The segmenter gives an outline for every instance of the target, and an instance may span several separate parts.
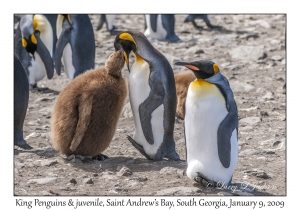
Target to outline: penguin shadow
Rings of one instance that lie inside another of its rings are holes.
[[[14,155],[18,155],[24,153],[22,154],[27,153],[32,153],[44,158],[51,158],[60,156],[58,152],[56,152],[54,148],[50,147],[44,150],[42,149],[33,149],[35,148],[28,150],[23,150],[15,147],[14,150]]]
[[[242,30],[233,30],[227,29],[224,27],[222,26],[214,25],[211,27],[207,27],[207,28],[200,26],[194,26],[195,29],[199,31],[200,35],[202,31],[215,32],[222,34],[234,34],[232,33],[241,34],[252,34],[251,32]]]
[[[227,195],[238,196],[272,196],[272,194],[265,192],[260,191],[255,188],[257,187],[244,183],[232,183],[228,185],[222,184],[223,183],[218,183],[218,185],[214,187],[211,186],[209,182],[206,186],[202,184],[195,182],[193,185],[193,186],[198,188],[207,196],[211,196],[219,193],[220,192],[224,193],[224,192],[229,194]]]
[[[72,160],[64,159],[65,164],[70,164],[74,167],[83,170],[87,172],[97,173],[107,171],[114,173],[114,174],[119,172],[121,168],[125,166],[129,168],[131,172],[138,172],[159,171],[165,167],[170,167],[185,170],[186,166],[185,161],[179,161],[167,160],[157,161],[149,160],[145,158],[138,158],[119,156],[112,156],[107,159],[99,161],[100,160],[90,160],[92,159],[84,160],[80,160],[77,158]]]
[[[47,87],[42,87],[44,88],[36,88],[30,89],[30,92],[33,93],[39,93],[43,94],[52,93],[54,95],[59,95],[60,91],[57,91]]]

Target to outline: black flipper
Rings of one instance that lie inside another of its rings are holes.
[[[157,30],[157,22],[158,14],[150,14],[150,24],[152,31],[156,32]]]
[[[141,126],[145,137],[148,143],[152,145],[154,144],[154,139],[152,130],[151,117],[153,111],[162,104],[163,104],[163,97],[157,94],[159,92],[158,91],[151,89],[151,91],[148,97],[139,107],[139,111]]]
[[[48,50],[43,43],[39,36],[39,33],[35,33],[35,36],[37,40],[37,49],[36,51],[40,56],[45,66],[46,71],[48,79],[51,79],[53,77],[54,73],[54,67],[52,58],[49,51]]]
[[[97,31],[101,29],[103,25],[106,21],[106,17],[105,14],[101,14],[100,17],[96,30]]]
[[[235,107],[234,105],[229,105],[230,109],[228,110],[229,112],[222,122],[220,123],[217,134],[218,138],[217,142],[218,146],[218,153],[220,161],[225,168],[227,168],[230,166],[231,154],[231,140],[232,132],[237,128],[238,120],[237,115],[236,117],[236,112],[233,112],[233,110],[229,110]],[[232,104],[235,101],[231,101]]]
[[[147,159],[152,160],[145,152],[143,148],[144,147],[134,141],[134,139],[133,139],[129,136],[127,136],[127,138],[138,151],[147,158]]]
[[[71,30],[73,30],[69,27],[66,27],[65,29],[64,27],[61,33],[57,42],[55,52],[54,59],[54,63],[57,74],[60,75],[61,73],[61,65],[62,65],[61,61],[63,53],[63,51],[66,45],[69,43],[71,35]]]

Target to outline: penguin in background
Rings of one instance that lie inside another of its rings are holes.
[[[178,36],[175,33],[175,15],[173,14],[147,14],[146,16],[145,14],[146,29],[144,33],[146,37],[149,37],[160,40],[167,40],[171,42],[176,42],[180,40]]]
[[[107,14],[101,14],[100,17],[96,30],[97,31],[101,29],[104,23],[105,23],[108,31],[109,31],[110,35],[116,35],[120,32],[114,30],[117,28],[114,26],[114,22],[117,15]]]
[[[116,36],[114,43],[115,50],[123,50],[125,59],[129,72],[128,82],[129,88],[129,95],[131,107],[133,113],[135,125],[135,131],[133,139],[128,136],[128,140],[132,143],[135,148],[148,159],[155,160],[161,160],[167,158],[174,160],[181,160],[175,150],[174,135],[173,137],[176,109],[176,92],[173,71],[167,59],[158,51],[150,43],[143,33],[135,31],[125,31]],[[129,69],[129,56],[132,51],[135,56],[135,61]]]
[[[14,145],[24,149],[32,149],[32,147],[24,140],[23,135],[23,126],[25,118],[28,105],[29,95],[29,84],[27,76],[24,68],[16,53],[14,53]]]
[[[63,15],[59,14],[57,20],[56,28],[58,40],[56,46],[54,59],[55,67],[58,75],[62,74],[61,73],[62,57],[63,59],[65,72],[69,79],[72,80],[77,76],[82,73],[86,71],[94,68],[95,60],[95,39],[92,25],[89,16],[86,14],[73,14]]]
[[[14,39],[14,49],[21,61],[23,65],[28,76],[29,83],[31,90],[32,88],[43,89],[37,87],[37,82],[43,79],[47,75],[48,79],[52,79],[54,72],[54,68],[53,61],[52,57],[54,53],[54,47],[56,42],[55,27],[54,21],[56,20],[56,15],[46,14],[45,15],[39,14],[32,14],[28,15],[24,15],[20,20]]]
[[[211,24],[210,19],[210,15],[206,14],[189,14],[184,21],[184,23],[191,22],[192,22],[193,26],[197,29],[202,29],[202,27],[198,26],[195,21],[197,19],[202,19],[209,28],[214,28],[215,26]]]
[[[184,66],[192,71],[196,77],[194,81],[190,83],[186,99],[185,108],[184,128],[185,132],[187,161],[187,176],[191,179],[206,185],[210,183],[216,186],[224,184],[229,185],[238,160],[238,114],[234,96],[228,81],[221,73],[217,64],[208,60],[202,60],[194,62],[176,62],[175,65]]]

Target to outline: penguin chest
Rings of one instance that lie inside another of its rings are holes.
[[[72,49],[70,43],[68,43],[65,47],[63,51],[63,57],[64,67],[66,74],[70,80],[74,79],[75,69],[74,65],[73,64],[73,57],[72,53],[73,55]]]
[[[162,24],[162,19],[161,15],[158,15],[157,20],[157,30],[154,32],[151,27],[150,19],[150,15],[146,15],[146,19],[147,27],[146,31],[144,32],[145,36],[151,37],[155,39],[161,40],[165,39],[167,35],[167,31],[165,29]]]
[[[215,161],[221,164],[218,158],[217,141],[217,134],[218,128],[221,123],[228,113],[225,100],[218,88],[214,85],[204,81],[200,81],[196,80],[190,84],[186,100],[185,130],[187,151],[187,160],[188,162],[194,159],[199,160],[205,164],[211,163],[211,161]]]
[[[28,67],[29,74],[28,76],[30,86],[35,84],[39,81],[43,79],[46,75],[46,69],[44,64],[41,58],[38,53],[35,53],[35,59],[32,58],[31,61],[31,66]]]
[[[151,90],[149,83],[150,69],[148,63],[143,61],[144,62],[135,62],[131,68],[128,80],[129,88],[129,94],[131,106],[135,123],[135,129],[134,139],[138,144],[142,145],[145,151],[150,157],[154,157],[157,151],[163,140],[163,116],[164,108],[163,104],[154,110],[151,114],[151,123],[153,136],[154,140],[154,144],[150,145],[147,141],[145,137],[141,126],[141,122],[139,110],[139,106],[148,98]]]

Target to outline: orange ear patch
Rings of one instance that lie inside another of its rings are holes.
[[[198,70],[196,71],[200,70],[198,67],[191,65],[186,65],[184,66],[192,70]]]

